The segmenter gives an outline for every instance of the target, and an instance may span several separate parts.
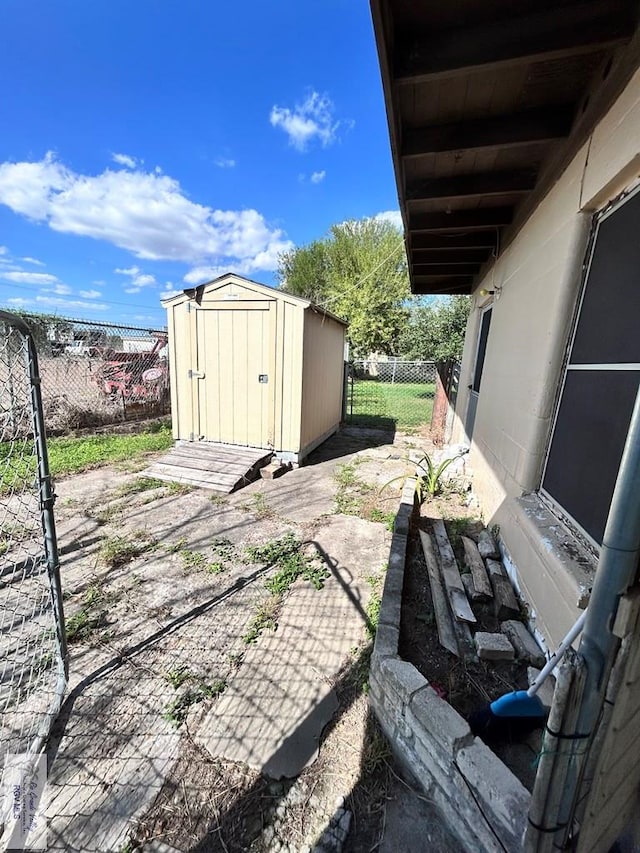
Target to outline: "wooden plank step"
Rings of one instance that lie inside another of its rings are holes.
[[[440,555],[440,562],[442,575],[454,615],[458,620],[473,624],[477,621],[466,595],[456,560],[447,535],[443,519],[434,519],[432,523],[434,534]]]
[[[179,452],[174,451],[158,460],[165,464],[174,464],[191,468],[210,471],[223,470],[229,473],[237,473],[240,477],[255,465],[234,461],[230,461],[220,457],[197,456],[188,452]]]
[[[217,483],[222,486],[234,486],[240,478],[233,474],[227,474],[219,472],[206,472],[191,468],[175,465],[164,464],[160,462],[154,462],[144,473],[150,476],[158,476],[162,474],[172,477],[177,481],[184,482],[189,482],[195,480],[199,480],[204,482]]]
[[[216,484],[206,481],[198,480],[194,478],[185,478],[173,476],[158,472],[154,472],[148,476],[152,476],[156,479],[166,482],[170,482],[202,488],[221,493],[228,494],[233,490],[228,487]],[[146,476],[148,472],[141,472]]]
[[[493,598],[492,588],[489,579],[484,563],[477,546],[475,542],[468,537],[462,536],[461,539],[464,547],[466,563],[470,570],[477,599],[485,601]]]
[[[178,442],[173,449],[186,449],[199,453],[214,453],[221,456],[233,456],[241,459],[254,460],[258,460],[268,455],[271,455],[272,451],[265,449],[236,446],[223,445],[202,441],[204,442]]]
[[[460,654],[452,617],[439,569],[437,556],[430,536],[420,529],[419,533],[430,582],[433,605],[438,635],[441,645],[460,658]]]

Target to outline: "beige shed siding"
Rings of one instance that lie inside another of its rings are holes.
[[[168,312],[168,340],[171,396],[172,430],[174,439],[189,439],[192,426],[192,404],[188,374],[189,369],[195,366],[191,359],[191,341],[190,326],[192,319],[187,309],[187,305],[183,303],[172,307]]]
[[[288,451],[297,453],[300,449],[302,390],[302,355],[304,324],[304,308],[282,301],[278,303],[276,365],[275,375],[276,387],[275,399],[276,427],[275,450],[280,451]]]
[[[271,448],[291,460],[339,424],[341,413],[341,393],[344,326],[336,320],[315,315],[308,302],[237,276],[229,274],[196,290],[192,297],[181,296],[167,302],[169,331],[173,430],[175,439],[202,440]],[[305,383],[310,392],[303,395],[303,359]],[[268,382],[259,382],[259,375],[267,375]]]
[[[453,441],[464,441],[464,428],[481,308],[491,297],[480,298],[479,289],[502,288],[499,299],[493,301],[493,312],[470,455],[475,487],[488,522],[500,524],[501,534],[518,571],[518,581],[537,614],[537,626],[551,644],[556,644],[577,616],[578,587],[549,548],[542,531],[533,542],[530,526],[516,498],[539,487],[561,371],[579,288],[592,213],[636,181],[640,154],[640,75],[639,71],[511,244],[506,249],[475,292],[464,351]]]
[[[332,319],[307,309],[304,320],[304,342],[302,380],[302,415],[301,446],[304,448],[321,436],[340,424],[342,413],[342,396],[344,349],[344,326]]]

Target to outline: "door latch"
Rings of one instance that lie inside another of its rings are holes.
[[[194,378],[199,379],[203,379],[205,378],[205,374],[194,370],[189,369],[188,374],[188,378],[190,379]]]
[[[268,382],[268,375],[266,374],[259,374],[258,380],[260,384],[267,384]]]

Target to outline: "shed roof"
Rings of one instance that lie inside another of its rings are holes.
[[[640,64],[637,0],[469,0],[423,3],[412,0],[370,0],[381,69],[395,173],[403,221],[412,290],[416,293],[470,293],[478,275],[522,224],[576,150]]]
[[[247,289],[256,291],[272,298],[288,302],[330,318],[347,327],[347,321],[306,299],[255,281],[234,273],[228,272],[208,282],[201,284],[194,288],[185,289],[182,293],[160,301],[164,308],[191,300],[200,301],[204,292],[218,289],[229,283],[236,283]]]

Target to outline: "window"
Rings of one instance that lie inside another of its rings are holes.
[[[640,378],[640,336],[638,328],[640,317],[640,193],[634,193],[597,218],[582,297],[570,350],[542,483],[542,491],[598,546],[601,542]]]

